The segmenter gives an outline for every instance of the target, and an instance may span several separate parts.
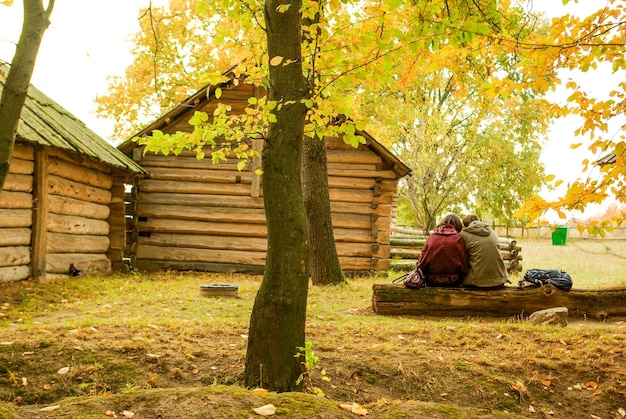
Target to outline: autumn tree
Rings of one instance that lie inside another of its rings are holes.
[[[18,125],[30,82],[34,69],[36,57],[45,31],[50,23],[49,19],[54,6],[54,0],[49,0],[46,8],[41,0],[24,0],[23,4],[24,12],[24,19],[22,29],[11,66],[8,72],[0,100],[0,191],[2,191],[8,173]],[[4,1],[0,4],[11,6],[11,2]]]

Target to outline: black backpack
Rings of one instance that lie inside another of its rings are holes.
[[[525,272],[522,280],[519,283],[519,287],[524,288],[529,286],[538,287],[543,285],[550,284],[559,289],[564,291],[568,291],[572,288],[573,282],[570,275],[564,271],[557,269],[530,269]]]

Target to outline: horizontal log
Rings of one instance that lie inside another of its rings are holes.
[[[223,183],[234,184],[238,183],[245,184],[250,184],[252,175],[250,171],[226,170],[219,170],[195,169],[177,168],[173,170],[170,168],[154,167],[149,169],[150,179],[161,180],[196,182],[215,183]]]
[[[609,316],[626,316],[626,307],[623,303],[626,299],[626,288],[601,290],[579,290],[573,289],[567,292],[559,290],[549,285],[537,288],[506,287],[498,290],[482,290],[458,288],[436,288],[428,287],[418,290],[411,290],[400,284],[374,284],[372,302],[374,312],[383,315],[418,315],[452,317],[509,317],[514,316],[524,318],[536,311],[554,307],[566,307],[573,316],[586,316],[603,319]]]
[[[16,141],[14,145],[13,153],[12,154],[12,158],[18,158],[26,160],[34,160],[34,148],[30,145]]]
[[[381,195],[375,196],[375,190],[361,190],[339,189],[331,188],[329,191],[331,202],[352,202],[369,204],[373,202],[387,204],[391,204],[393,196],[393,192],[383,191]]]
[[[0,228],[6,228],[4,227],[12,228],[27,227],[31,227],[32,223],[32,211],[27,209],[0,209]]]
[[[82,216],[98,220],[108,220],[110,213],[110,207],[106,205],[56,195],[49,195],[49,212],[54,214],[78,216]]]
[[[351,170],[362,171],[371,173],[377,171],[377,164],[358,164],[354,163],[334,162],[327,162],[327,170],[330,175],[331,171],[333,174],[342,172],[333,172],[336,171],[342,171]]]
[[[267,239],[258,237],[212,236],[214,235],[186,234],[167,234],[153,233],[148,237],[138,237],[138,246],[147,245],[155,246],[178,247],[196,248],[205,249],[213,249],[234,250],[260,252],[265,252],[267,248]]]
[[[26,192],[32,192],[33,188],[33,176],[24,174],[15,174],[9,173],[6,178],[5,183],[3,187],[3,191]]]
[[[23,192],[2,191],[0,194],[0,208],[9,209],[32,209],[33,203],[33,197],[31,193]]]
[[[0,246],[26,246],[30,245],[31,241],[31,228],[3,228],[0,234]]]
[[[340,242],[335,245],[339,257],[363,257],[370,258],[374,257],[377,258],[388,259],[390,255],[390,249],[389,245],[381,245],[377,243],[360,243]]]
[[[47,273],[56,274],[65,274],[70,273],[70,265],[79,270],[81,275],[107,275],[111,273],[111,266],[110,261],[106,255],[96,254],[87,254],[77,253],[75,254],[48,254],[46,258],[47,265],[46,268]]]
[[[251,193],[251,186],[242,184],[221,184],[213,183],[193,182],[173,181],[144,179],[140,181],[139,190],[143,192],[162,193],[204,194],[227,195],[249,196]]]
[[[327,149],[327,161],[330,163],[340,163],[344,164],[348,163],[365,164],[372,164],[377,166],[382,165],[382,160],[380,156],[371,150],[359,150],[355,149],[339,150],[335,150]]]
[[[96,220],[83,217],[61,215],[55,214],[48,214],[48,231],[54,233],[58,233],[82,235],[107,236],[109,233],[109,226],[107,222],[102,220]]]
[[[392,236],[389,243],[393,246],[404,247],[423,247],[428,237],[413,238],[409,238],[403,237]]]
[[[0,266],[6,267],[7,266],[13,266],[28,265],[31,260],[30,251],[30,247],[26,246],[10,246],[8,247],[0,247]]]
[[[263,209],[247,208],[240,208],[236,209],[230,208],[219,208],[215,207],[208,209],[204,207],[177,205],[140,205],[136,213],[140,217],[165,219],[174,220],[186,220],[241,223],[266,224],[265,213]]]
[[[378,183],[372,177],[368,178],[360,178],[344,176],[328,176],[328,184],[330,188],[350,189],[369,190],[375,187]]]
[[[333,177],[346,177],[355,178],[370,179],[374,178],[390,180],[395,181],[398,177],[394,171],[390,170],[362,170],[351,168],[344,169],[328,169],[328,173],[329,179]]]
[[[137,199],[140,204],[184,205],[190,205],[206,207],[250,208],[264,208],[263,198],[247,196],[234,196],[222,195],[200,194],[160,193],[154,193],[140,192]]]
[[[49,175],[48,180],[50,194],[62,196],[95,203],[108,205],[111,201],[111,191],[103,189],[73,181],[53,175]]]
[[[215,164],[214,165],[210,159],[205,159],[199,160],[194,157],[180,157],[172,155],[168,156],[149,154],[142,156],[141,163],[142,165],[149,173],[153,167],[160,167],[169,168],[174,171],[179,168],[186,169],[217,170],[238,171],[237,165],[238,161],[233,159]]]
[[[392,206],[389,204],[378,204],[372,205],[372,203],[367,203],[335,202],[330,202],[332,214],[346,214],[369,215],[373,215],[389,217],[391,216]]]
[[[204,233],[214,235],[251,237],[267,237],[267,227],[263,224],[245,224],[181,220],[172,221],[172,220],[150,219],[146,221],[138,221],[137,228],[140,235],[144,232],[149,233],[153,232],[160,233],[176,233],[193,234]]]
[[[339,257],[340,266],[346,275],[352,275],[372,271],[384,271],[389,269],[390,265],[390,259],[363,257]]]
[[[34,160],[28,160],[17,158],[14,156],[12,156],[10,165],[9,169],[9,173],[17,174],[21,174],[32,175],[34,172]]]
[[[137,260],[145,259],[152,260],[183,262],[222,263],[252,265],[265,265],[266,252],[237,251],[233,250],[185,248],[171,248],[159,246],[152,246],[144,245],[137,248]]]
[[[112,167],[108,164],[102,162],[86,156],[77,152],[71,152],[62,149],[48,148],[46,150],[50,159],[58,159],[67,161],[82,167],[96,170],[105,173],[112,173]]]
[[[520,255],[517,251],[510,251],[500,250],[500,253],[504,261],[505,260],[514,260],[512,259],[522,260],[524,256]]]
[[[113,179],[111,174],[80,165],[59,158],[49,157],[48,170],[49,174],[58,176],[75,182],[105,190],[110,190],[113,184]]]
[[[332,224],[334,228],[361,229],[370,229],[374,226],[378,226],[379,228],[383,228],[389,225],[389,217],[374,217],[366,215],[344,214],[331,214]]]
[[[370,243],[377,242],[383,244],[387,244],[389,241],[389,232],[383,230],[381,231],[374,232],[370,229],[356,229],[338,228],[334,228],[334,237],[337,242],[357,242]]]
[[[110,241],[107,236],[79,235],[74,234],[48,233],[47,244],[47,253],[88,253],[105,254],[109,249]]]
[[[30,275],[30,265],[22,265],[20,266],[16,266],[0,267],[0,282],[6,282],[19,281],[27,279]]]
[[[138,271],[147,271],[151,272],[156,271],[174,270],[183,271],[199,271],[225,273],[240,273],[261,275],[264,271],[265,265],[248,265],[240,264],[218,263],[184,262],[146,260],[137,260],[135,266]]]

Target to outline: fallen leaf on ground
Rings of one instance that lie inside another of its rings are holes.
[[[268,390],[261,388],[256,388],[252,390],[252,393],[259,395],[265,395],[269,393]]]
[[[132,418],[136,415],[134,413],[130,411],[125,410],[123,411],[122,412],[122,417],[125,418]]]
[[[257,408],[253,408],[254,412],[259,415],[264,416],[270,416],[275,414],[276,412],[276,407],[272,404],[268,404]]]
[[[105,416],[112,417],[117,417],[114,411],[111,411],[109,410],[105,412]]]
[[[550,387],[551,385],[551,381],[547,380],[541,380],[541,383],[546,387]]]
[[[51,406],[50,406],[39,409],[39,411],[43,412],[47,412],[56,410],[60,408],[60,405],[53,405]]]
[[[69,372],[70,368],[68,367],[64,367],[58,370],[58,374],[63,375],[63,374],[67,374]]]

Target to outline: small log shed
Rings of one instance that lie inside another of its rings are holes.
[[[133,185],[128,215],[132,222],[127,256],[136,269],[150,271],[166,269],[262,274],[265,264],[267,241],[267,232],[263,201],[262,178],[250,166],[238,172],[236,159],[214,165],[209,157],[210,151],[206,151],[207,158],[199,161],[192,152],[184,152],[178,156],[147,153],[135,142],[128,140],[117,148],[141,165],[150,174]],[[367,142],[354,148],[337,138],[326,138],[332,220],[341,267],[348,276],[385,270],[390,267],[390,241],[393,206],[392,201],[400,178],[411,172],[408,167],[366,132],[359,132]],[[243,113],[250,97],[264,97],[265,91],[239,81],[232,72],[226,72],[231,80],[219,86],[206,86],[132,137],[148,136],[156,129],[165,133],[188,132],[193,128],[187,122],[196,111],[204,111],[211,117],[219,102],[230,105],[233,113]],[[252,146],[260,152],[263,148],[263,140],[254,140]],[[219,101],[215,96],[216,87],[222,89]],[[259,158],[254,164],[262,165]]]
[[[88,128],[69,112],[31,85],[21,115],[8,176],[0,195],[0,283],[28,279],[46,280],[90,273],[107,274],[122,267],[126,233],[124,198],[124,183],[132,183],[132,177],[144,170]],[[0,92],[3,88],[9,68],[0,65]]]

